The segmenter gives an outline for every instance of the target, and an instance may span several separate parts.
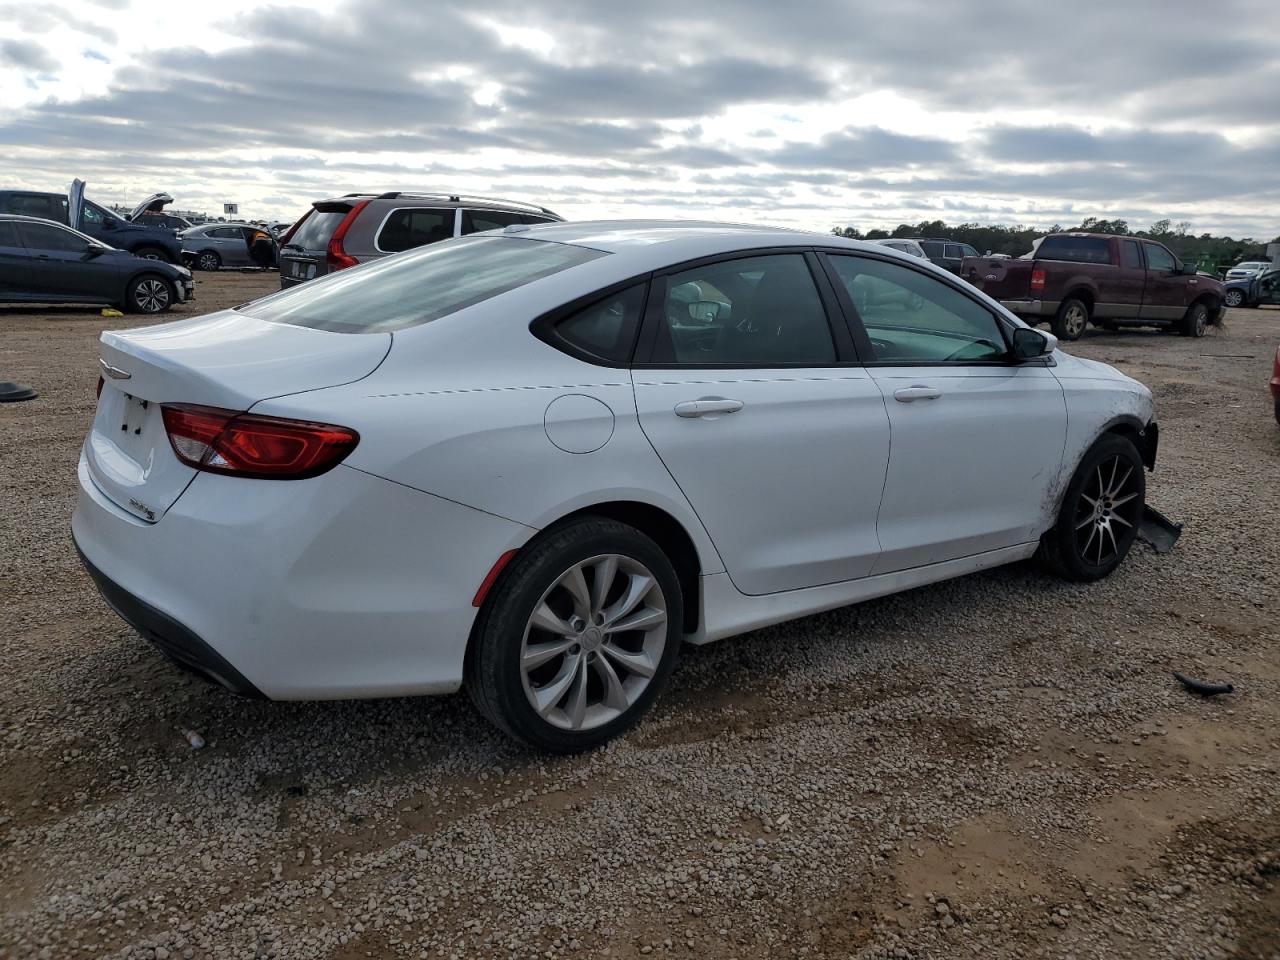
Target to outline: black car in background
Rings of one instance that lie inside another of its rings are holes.
[[[926,238],[915,240],[923,250],[927,258],[933,263],[959,275],[962,260],[967,256],[978,256],[976,249],[967,244],[945,239],[935,238]]]
[[[194,288],[190,270],[161,261],[146,259],[106,245],[85,234],[46,219],[0,214],[0,302],[74,303],[105,304],[133,312],[152,314],[164,312],[173,304],[193,299]]]
[[[133,222],[94,202],[83,197],[83,183],[75,181],[67,194],[25,190],[0,190],[0,214],[9,214],[46,219],[72,227],[110,247],[128,251],[140,257],[175,263],[182,263],[181,246],[175,230],[168,227],[153,226],[143,222]]]

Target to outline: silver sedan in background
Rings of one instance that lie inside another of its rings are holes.
[[[276,243],[267,230],[250,224],[232,223],[208,223],[179,232],[184,259],[192,267],[202,270],[216,270],[223,266],[274,266],[276,257]]]

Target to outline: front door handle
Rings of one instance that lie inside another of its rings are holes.
[[[721,398],[701,398],[697,400],[677,403],[674,408],[675,415],[684,418],[696,418],[734,413],[740,411],[744,406],[743,401]]]
[[[894,392],[894,398],[900,402],[909,403],[918,400],[931,400],[940,398],[942,394],[941,389],[920,385],[899,389]]]

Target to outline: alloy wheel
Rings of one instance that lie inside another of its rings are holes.
[[[219,264],[219,260],[217,256],[211,253],[206,252],[200,256],[198,265],[201,270],[208,271],[216,270]]]
[[[148,278],[139,282],[134,292],[134,300],[139,309],[145,313],[151,313],[160,312],[168,306],[170,296],[167,284],[163,281],[156,279]]]
[[[1242,304],[1244,297],[1241,291],[1232,289],[1225,293],[1224,300],[1225,305],[1229,307],[1238,307]]]
[[[1065,328],[1072,339],[1078,337],[1085,329],[1087,322],[1087,314],[1083,306],[1077,303],[1072,305],[1066,312],[1063,319]]]
[[[1074,517],[1075,544],[1080,556],[1086,563],[1099,567],[1111,561],[1121,552],[1121,542],[1137,525],[1141,506],[1134,464],[1119,456],[1113,456],[1099,463],[1080,494]]]
[[[602,554],[582,560],[561,574],[536,604],[526,626],[520,652],[521,679],[526,697],[537,714],[550,724],[566,730],[589,730],[610,722],[625,713],[642,695],[661,664],[668,632],[666,599],[655,575],[636,559],[616,554]]]

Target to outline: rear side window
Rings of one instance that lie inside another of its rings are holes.
[[[937,242],[922,241],[920,245],[927,257],[941,257],[943,253],[944,244]]]
[[[12,222],[4,221],[0,221],[0,247],[13,248],[19,247],[22,245],[18,237],[16,226]]]
[[[1142,262],[1138,243],[1133,240],[1122,240],[1121,245],[1122,265],[1127,268],[1136,269],[1142,269]]]
[[[84,252],[87,247],[87,242],[77,234],[49,225],[30,223],[22,223],[19,228],[23,242],[29,250],[37,250],[63,252]]]
[[[331,237],[349,211],[348,206],[334,209],[313,209],[303,220],[295,233],[290,239],[290,243],[304,250],[322,250],[326,248]]]
[[[448,315],[498,295],[606,255],[603,250],[513,237],[476,237],[430,245],[396,258],[381,258],[280,292],[239,308],[256,318],[314,329],[348,333],[378,333],[416,326]]]
[[[523,224],[531,221],[527,216],[515,212],[492,210],[464,210],[462,232],[468,234],[476,232],[503,228],[513,224]]]
[[[384,252],[397,252],[453,238],[455,214],[454,208],[406,208],[392,211],[384,222],[375,241],[376,248]]]
[[[67,203],[65,198],[46,196],[17,194],[8,196],[3,212],[64,222],[68,219],[65,212]]]
[[[630,358],[644,307],[646,285],[641,283],[609,295],[582,309],[556,322],[551,328],[551,338],[539,333],[558,347],[557,340],[573,349],[569,352],[587,354],[586,360],[594,358],[615,363],[624,363]]]
[[[1102,238],[1063,236],[1048,236],[1041,242],[1036,252],[1036,258],[1042,259],[1101,264],[1111,264],[1110,244],[1108,240]]]
[[[945,257],[949,259],[961,259],[965,254],[960,244],[945,244]]]

